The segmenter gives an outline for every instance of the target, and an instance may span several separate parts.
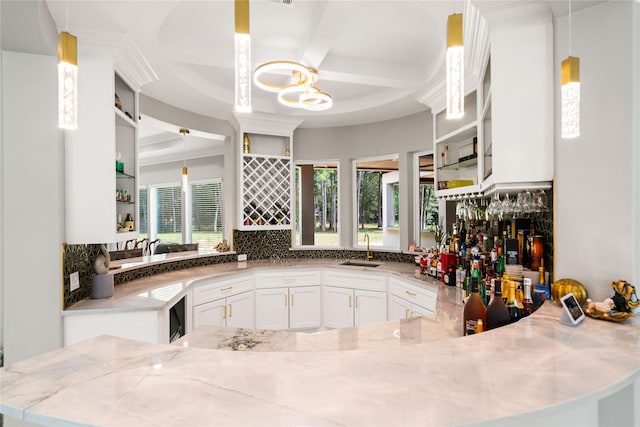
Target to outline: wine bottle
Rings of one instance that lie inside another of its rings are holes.
[[[501,283],[501,279],[495,279],[493,282],[494,297],[488,305],[486,315],[486,329],[489,330],[511,323],[511,318],[509,312],[502,297]]]
[[[468,335],[475,334],[478,322],[480,319],[483,323],[486,323],[486,309],[480,298],[478,291],[478,279],[472,276],[471,283],[471,293],[464,306],[463,311],[463,334]]]
[[[523,316],[520,308],[518,305],[516,298],[516,282],[509,280],[506,283],[508,287],[506,306],[508,310],[510,317],[511,324],[520,320]]]

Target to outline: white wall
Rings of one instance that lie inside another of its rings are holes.
[[[4,291],[3,297],[5,362],[9,364],[60,347],[62,343],[61,311],[62,297],[61,245],[64,240],[64,157],[62,134],[57,128],[57,57],[2,51],[3,150],[2,157],[3,258],[2,279]]]
[[[341,247],[356,247],[353,236],[354,224],[354,212],[352,160],[365,157],[376,157],[394,154],[399,154],[400,169],[409,171],[400,175],[400,249],[406,249],[410,241],[417,240],[413,235],[414,229],[411,219],[413,215],[410,211],[413,204],[413,195],[408,192],[414,187],[408,183],[412,175],[409,170],[412,164],[410,152],[431,150],[433,145],[432,120],[430,110],[416,114],[398,119],[364,125],[330,128],[300,128],[295,130],[293,139],[294,147],[293,152],[294,158],[307,161],[333,159],[340,161],[340,181],[339,198]]]
[[[183,161],[179,161],[153,165],[143,166],[139,168],[140,185],[155,185],[173,183],[181,183]],[[225,170],[224,155],[187,160],[189,182],[208,179],[219,178],[224,178]]]
[[[600,300],[613,295],[610,285],[611,280],[624,279],[638,284],[639,277],[638,224],[640,211],[638,207],[638,173],[633,171],[640,167],[637,134],[634,135],[634,108],[637,104],[638,67],[634,69],[633,57],[638,48],[637,34],[633,33],[634,23],[638,25],[638,2],[616,1],[602,4],[573,14],[572,22],[573,44],[572,55],[580,57],[581,97],[581,136],[575,139],[565,140],[560,138],[560,124],[559,89],[556,92],[556,232],[555,236],[556,256],[556,278],[571,277],[583,283],[593,299]],[[556,21],[555,53],[556,87],[559,88],[559,78],[560,62],[568,56],[567,17]]]

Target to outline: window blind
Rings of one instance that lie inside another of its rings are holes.
[[[222,230],[223,219],[222,182],[208,182],[206,183],[197,183],[191,184],[192,228],[192,241],[199,244],[199,248],[204,249],[213,249],[223,237],[223,228]]]
[[[182,243],[182,191],[180,185],[174,186],[156,187],[157,212],[157,235],[163,243]]]

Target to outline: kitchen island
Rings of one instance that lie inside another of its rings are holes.
[[[466,424],[494,426],[527,425],[639,425],[640,419],[640,323],[637,318],[618,324],[588,318],[576,328],[559,324],[560,308],[551,302],[520,322],[474,336],[459,337],[460,304],[457,289],[439,285],[436,313],[428,316],[340,330],[316,332],[318,338],[308,337],[312,345],[278,345],[265,334],[264,347],[231,352],[239,330],[220,330],[213,341],[206,328],[196,329],[174,344],[155,344],[107,336],[96,337],[0,369],[0,411],[13,417],[44,425],[112,425],[116,426],[177,425],[201,426],[220,425],[455,425]],[[142,285],[135,284],[119,293],[136,296]],[[399,274],[415,274],[407,267],[397,266]],[[232,337],[224,349],[218,349],[219,342]],[[296,334],[301,332],[280,332],[271,335]],[[428,335],[430,329],[441,334]]]

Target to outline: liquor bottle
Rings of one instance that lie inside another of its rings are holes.
[[[486,329],[489,330],[511,323],[511,318],[509,312],[502,297],[501,283],[501,279],[495,279],[493,287],[494,293],[494,297],[487,308],[486,319]]]
[[[520,308],[517,303],[516,296],[516,284],[513,280],[509,280],[505,282],[508,287],[506,306],[508,310],[510,317],[510,322],[512,323],[516,322],[522,318],[522,313]]]
[[[450,265],[449,263],[447,270],[447,271],[444,275],[444,281],[445,285],[451,286],[455,286],[456,284],[456,271],[451,263]]]
[[[495,271],[496,276],[497,278],[501,278],[505,271],[505,258],[503,254],[499,254],[501,255],[498,255],[498,260],[496,264]]]
[[[531,291],[531,279],[528,278],[524,278],[524,291],[523,302],[522,300],[524,311],[524,315],[527,316],[533,313],[536,308],[533,301]]]
[[[471,293],[464,306],[463,311],[463,335],[470,335],[475,333],[478,321],[481,320],[484,324],[486,321],[486,309],[480,298],[478,291],[478,279],[474,277],[471,280]]]
[[[124,228],[128,229],[129,231],[133,231],[134,229],[134,221],[131,215],[132,214],[127,213],[124,223]]]
[[[478,319],[476,326],[475,334],[482,333],[484,330],[484,324],[482,319]]]

